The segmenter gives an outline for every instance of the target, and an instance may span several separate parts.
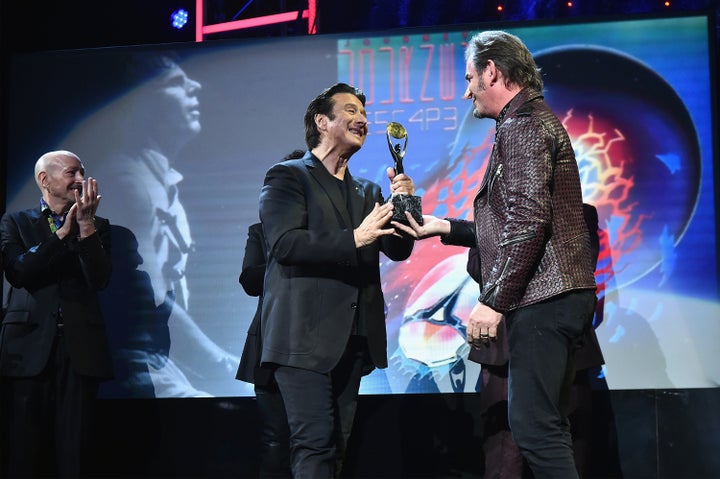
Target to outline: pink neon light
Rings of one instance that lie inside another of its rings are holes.
[[[202,30],[204,34],[209,34],[262,26],[293,21],[297,18],[297,12],[286,12],[288,13],[283,13],[246,19],[204,26]],[[302,18],[308,18],[308,11],[305,9],[302,13]]]
[[[203,42],[203,35],[204,9],[204,0],[196,0],[196,17],[195,40],[197,42]]]
[[[308,13],[309,11],[308,20],[308,34],[313,35],[317,33],[316,19],[317,15],[317,0],[308,0]]]
[[[289,12],[234,21],[210,25],[203,25],[204,19],[204,0],[196,0],[196,29],[195,42],[203,42],[205,34],[209,34],[237,30],[293,21],[297,19],[297,12]],[[302,11],[301,18],[308,19],[308,34],[316,34],[317,0],[308,0],[308,9]]]

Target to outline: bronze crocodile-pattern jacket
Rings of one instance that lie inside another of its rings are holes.
[[[588,231],[583,218],[581,183],[572,145],[565,129],[545,102],[540,92],[525,88],[513,98],[497,119],[495,142],[484,179],[474,200],[475,223],[451,219],[451,233],[441,238],[444,243],[472,246],[476,243],[479,249],[482,277],[480,301],[494,309],[504,313],[520,307],[539,302],[568,291],[595,288],[594,271]]]

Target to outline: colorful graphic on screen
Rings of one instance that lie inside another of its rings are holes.
[[[707,56],[704,21],[684,19],[672,24],[666,20],[510,29],[527,43],[543,73],[545,98],[571,135],[582,180],[584,201],[596,207],[599,216],[601,246],[596,273],[600,309],[594,323],[606,361],[603,373],[612,388],[690,387],[690,376],[707,385],[718,385],[720,370],[698,351],[710,346],[706,333],[718,338],[718,319],[718,315],[712,179],[711,111],[704,99],[710,96],[705,63]],[[422,196],[424,213],[472,220],[472,204],[492,148],[495,122],[473,118],[469,101],[464,99],[464,48],[473,31],[345,39],[338,41],[338,80],[353,84],[366,91],[371,135],[362,151],[363,162],[354,160],[353,168],[382,183],[382,171],[371,168],[383,154],[391,161],[382,137],[388,121],[400,122],[410,134],[404,164]],[[467,359],[464,324],[480,289],[466,274],[467,249],[443,245],[435,238],[418,242],[410,260],[400,264],[388,261],[382,268],[388,313],[387,320],[391,365],[387,371],[377,371],[363,382],[363,392],[452,392],[477,390],[477,365]],[[686,61],[699,67],[696,79],[678,78],[667,52],[678,47],[675,42],[683,42]]]

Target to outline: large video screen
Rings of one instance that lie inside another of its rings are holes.
[[[471,205],[492,146],[495,122],[472,118],[470,101],[464,99],[464,43],[479,27],[463,26],[384,33],[283,38],[22,54],[11,58],[6,210],[34,208],[41,198],[33,178],[33,163],[46,151],[65,148],[80,155],[89,176],[97,177],[103,198],[98,212],[113,224],[114,279],[101,297],[115,357],[116,379],[103,385],[102,397],[253,396],[252,385],[236,380],[234,376],[257,301],[238,284],[249,225],[258,221],[258,196],[266,170],[294,150],[305,148],[302,118],[308,103],[324,88],[342,80],[365,91],[370,132],[364,147],[349,161],[352,174],[376,181],[389,193],[385,169],[393,164],[385,134],[388,121],[400,122],[409,131],[404,167],[416,183],[425,214],[471,219]],[[696,388],[720,385],[720,365],[713,354],[720,339],[713,159],[712,64],[707,16],[552,24],[509,24],[501,27],[524,40],[543,72],[546,99],[571,134],[582,179],[584,200],[598,210],[601,248],[596,274],[600,302],[594,326],[605,360],[602,373],[611,389]],[[363,377],[362,394],[477,392],[480,366],[468,360],[464,324],[480,287],[466,274],[467,250],[429,239],[417,243],[410,259],[402,263],[380,260],[387,311],[389,367]]]

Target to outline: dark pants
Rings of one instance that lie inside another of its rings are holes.
[[[93,424],[98,381],[77,375],[71,367],[65,351],[63,337],[58,337],[47,367],[39,376],[24,378],[2,378],[3,400],[3,413],[7,415],[4,426],[8,446],[7,477],[37,477],[41,476],[76,477],[83,475],[83,453],[91,449],[90,436]]]
[[[485,458],[485,466],[483,479],[517,479],[533,476],[526,471],[526,465],[520,452],[512,437],[507,417],[507,401],[500,401],[489,408],[483,415],[482,427],[483,451]]]
[[[536,478],[578,478],[573,457],[573,448],[567,412],[574,371],[572,356],[585,329],[591,325],[595,303],[595,294],[593,290],[582,290],[561,295],[540,303],[520,308],[507,315],[508,337],[510,354],[509,367],[509,421],[514,439],[530,466]]]
[[[261,448],[259,477],[263,478],[278,477],[291,478],[289,444],[289,431],[287,417],[283,400],[277,385],[273,383],[267,386],[255,386],[256,399],[261,422],[260,428]]]
[[[290,439],[291,462],[294,479],[312,479],[333,478],[340,473],[355,414],[360,383],[367,354],[366,338],[352,336],[343,356],[337,366],[329,373],[325,374],[303,369],[281,366],[275,370],[275,376],[285,404],[291,434]]]

